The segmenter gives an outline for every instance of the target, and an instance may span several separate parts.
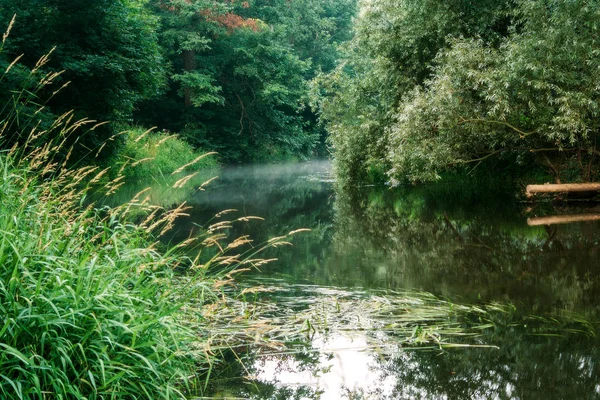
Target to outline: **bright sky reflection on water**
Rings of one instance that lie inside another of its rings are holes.
[[[391,395],[396,380],[391,376],[385,377],[381,370],[377,369],[377,354],[369,349],[369,345],[366,337],[358,334],[353,336],[331,335],[326,338],[320,337],[315,338],[312,344],[315,350],[320,351],[318,373],[314,374],[313,371],[302,371],[298,364],[294,361],[287,360],[283,366],[278,359],[259,360],[255,363],[255,367],[259,373],[256,379],[264,381],[274,382],[276,386],[308,386],[320,392],[320,400],[338,400],[342,394],[367,393],[385,396]]]

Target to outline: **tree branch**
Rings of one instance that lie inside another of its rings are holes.
[[[524,138],[533,134],[537,133],[539,131],[535,130],[530,132],[526,132],[506,122],[502,121],[493,120],[489,120],[478,118],[474,119],[463,119],[458,123],[461,124],[479,122],[493,124],[497,124],[506,126],[511,129],[520,134],[520,138]]]
[[[595,149],[575,148],[560,148],[556,147],[550,148],[538,148],[538,149],[527,147],[508,147],[493,151],[478,158],[471,159],[467,160],[460,160],[446,165],[449,166],[460,164],[467,164],[482,161],[493,156],[501,153],[507,151],[527,151],[531,153],[546,152],[565,152],[578,151],[583,150],[591,154],[600,155],[600,151]]]
[[[243,123],[244,117],[246,114],[246,110],[243,102],[240,96],[236,93],[235,94],[239,102],[241,109],[241,113],[239,122],[240,124],[241,129],[240,130],[237,135],[241,135],[243,133],[244,127]]]

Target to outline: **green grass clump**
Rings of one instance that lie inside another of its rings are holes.
[[[254,217],[242,217],[232,221],[219,220],[204,231],[174,246],[161,245],[156,238],[167,233],[188,209],[184,204],[168,210],[148,203],[147,190],[143,190],[121,206],[97,208],[84,202],[88,193],[102,190],[113,193],[122,182],[122,175],[105,184],[107,171],[93,165],[71,170],[53,161],[62,157],[59,147],[47,146],[41,148],[0,152],[0,348],[0,399],[181,399],[202,393],[209,384],[214,368],[219,364],[239,333],[231,330],[225,339],[221,333],[228,320],[210,321],[205,317],[205,309],[214,310],[224,305],[224,298],[235,294],[222,292],[222,287],[233,284],[233,274],[259,267],[270,261],[254,257],[265,248],[286,244],[289,237],[304,230],[297,230],[247,249],[251,241],[246,235],[231,241],[222,232],[237,221],[247,221]],[[197,250],[193,259],[189,254],[192,248]]]
[[[176,135],[137,128],[133,128],[124,134],[125,138],[124,143],[117,152],[114,164],[127,166],[122,171],[129,182],[133,181],[146,182],[159,180],[164,183],[172,180],[173,175],[195,172],[216,167],[217,163],[213,153],[206,153],[195,149]]]
[[[11,399],[105,398],[110,399],[133,398],[163,399],[183,397],[188,377],[202,368],[193,357],[195,337],[178,317],[181,301],[175,301],[177,292],[172,285],[172,270],[180,261],[175,257],[162,255],[153,249],[148,222],[137,225],[123,223],[124,214],[133,204],[114,209],[98,210],[80,207],[83,191],[74,190],[84,176],[94,179],[99,175],[91,167],[54,174],[52,179],[45,179],[34,168],[41,157],[29,158],[26,163],[16,161],[12,155],[2,154],[0,158],[0,334],[0,398]],[[152,221],[156,228],[164,228],[174,217],[167,215]]]

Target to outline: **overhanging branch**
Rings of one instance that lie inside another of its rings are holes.
[[[479,122],[483,123],[496,124],[503,125],[513,130],[519,134],[521,139],[529,136],[539,132],[536,130],[530,132],[526,132],[504,121],[492,120],[483,119],[479,118],[473,119],[461,119],[460,124]]]
[[[595,149],[577,148],[561,148],[557,147],[547,148],[535,148],[519,146],[517,147],[508,147],[496,150],[481,156],[477,158],[466,160],[459,160],[454,162],[447,165],[450,166],[461,164],[467,164],[476,162],[480,162],[486,159],[507,151],[527,151],[531,153],[548,152],[563,152],[584,151],[590,153],[588,154],[600,155],[600,151]]]

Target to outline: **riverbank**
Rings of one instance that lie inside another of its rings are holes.
[[[159,132],[153,128],[147,129],[136,127],[127,127],[123,132],[123,143],[107,163],[113,166],[112,171],[113,176],[118,170],[128,182],[135,182],[144,184],[155,183],[173,183],[183,176],[205,170],[217,168],[218,164],[216,153],[195,149],[176,134],[168,132]]]
[[[184,209],[162,210],[144,202],[141,195],[120,207],[99,209],[82,206],[82,201],[107,172],[94,167],[75,169],[57,169],[54,160],[56,153],[42,150],[22,156],[10,151],[0,155],[2,175],[0,195],[0,306],[3,321],[0,331],[0,367],[3,377],[0,381],[0,393],[3,398],[40,399],[51,393],[53,397],[98,398],[103,396],[121,398],[142,396],[156,399],[183,398],[185,393],[198,392],[197,384],[193,378],[208,373],[213,368],[214,358],[200,349],[204,343],[181,317],[181,308],[190,297],[196,302],[210,301],[215,295],[211,289],[219,277],[206,277],[200,265],[195,265],[173,248],[161,252],[156,249],[155,236],[168,228]],[[183,263],[197,270],[186,286],[174,285],[174,269]],[[135,224],[128,216],[135,211],[145,213],[148,217]],[[105,184],[103,189],[108,191],[119,182],[118,178]]]
[[[223,220],[181,243],[170,245],[161,244],[157,239],[171,229],[178,218],[187,214],[185,205],[164,208],[150,204],[143,191],[119,206],[96,208],[92,205],[85,206],[85,199],[91,191],[113,194],[123,182],[122,174],[106,183],[107,171],[91,165],[73,170],[55,162],[63,154],[58,146],[22,151],[16,150],[0,153],[0,312],[2,319],[0,326],[0,371],[0,397],[11,399],[39,399],[48,397],[101,398],[131,398],[172,399],[201,394],[227,349],[225,342],[213,340],[213,330],[224,321],[209,322],[202,317],[202,309],[209,303],[214,312],[225,295],[219,288],[227,284],[237,269],[254,267],[265,262],[256,255],[252,258],[237,255],[234,249],[246,239],[230,242],[218,231],[233,222]],[[198,255],[195,259],[181,249],[195,242]],[[200,261],[200,252],[211,251],[211,256]],[[270,246],[287,239],[283,237],[264,245]],[[174,273],[176,269],[187,271],[183,275]]]

